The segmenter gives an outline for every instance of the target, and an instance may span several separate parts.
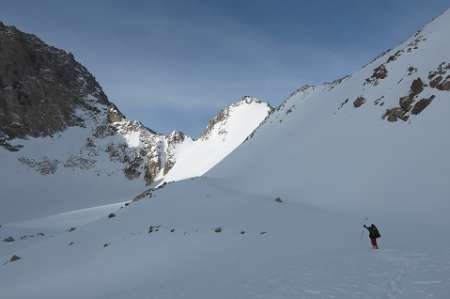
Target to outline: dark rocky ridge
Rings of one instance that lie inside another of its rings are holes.
[[[0,22],[0,137],[4,140],[16,138],[47,136],[63,130],[67,127],[84,125],[84,120],[74,114],[74,108],[94,110],[99,108],[84,100],[86,96],[91,95],[99,105],[112,106],[107,97],[93,75],[89,73],[87,69],[75,60],[72,54],[48,45],[34,35],[21,32],[13,26],[6,26]]]

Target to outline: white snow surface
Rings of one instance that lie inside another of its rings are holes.
[[[444,61],[450,62],[450,10],[424,28],[416,49],[407,50],[414,37],[340,82],[299,89],[255,131],[252,137],[203,176],[168,184],[154,191],[151,198],[135,202],[116,211],[116,217],[107,218],[108,210],[98,209],[94,221],[84,221],[83,210],[75,213],[80,219],[76,230],[69,232],[60,228],[44,230],[43,225],[49,218],[35,219],[34,224],[23,227],[5,223],[0,229],[0,238],[15,237],[15,242],[0,242],[0,286],[2,298],[159,298],[366,298],[441,299],[450,298],[450,239],[448,235],[450,204],[450,132],[450,92],[429,87],[428,73]],[[406,121],[389,122],[381,118],[386,109],[397,106],[400,97],[408,95],[412,81],[420,77],[427,85],[414,101],[436,95],[430,105],[418,115],[413,115]],[[376,68],[397,51],[404,48],[402,54],[386,65],[389,75],[375,84],[363,84]],[[362,224],[376,223],[381,232],[380,250],[371,250]],[[353,100],[362,95],[367,101],[359,108],[353,107]],[[21,235],[36,235],[41,231],[45,236],[21,239]],[[13,254],[21,257],[19,261],[7,262]],[[77,219],[71,213],[54,217]],[[383,95],[384,106],[373,103]],[[418,69],[408,76],[410,65]]]
[[[117,162],[111,161],[106,153],[100,150],[92,155],[83,152],[82,145],[91,132],[84,128],[68,128],[62,133],[53,137],[37,138],[31,138],[18,142],[24,146],[19,152],[7,152],[2,150],[0,156],[0,178],[2,194],[1,199],[0,219],[2,223],[36,218],[66,211],[92,207],[129,200],[131,196],[146,188],[143,180],[129,180],[123,174],[123,165]],[[22,157],[30,158],[40,161],[50,160],[58,164],[55,174],[43,175],[18,161]],[[67,160],[73,157],[80,157],[94,161],[92,165],[85,168],[64,166]],[[102,139],[98,143],[125,142],[118,136]]]
[[[269,105],[251,98],[245,98],[240,101],[226,108],[227,116],[213,126],[207,135],[195,140],[188,138],[176,147],[176,163],[164,178],[163,182],[167,182],[176,181],[193,177],[201,176],[224,158],[243,142],[268,115],[271,110]]]
[[[271,197],[244,193],[229,188],[227,181],[205,177],[170,184],[156,192],[151,200],[142,200],[116,212],[116,217],[108,218],[106,213],[97,221],[78,226],[75,231],[55,233],[41,228],[22,231],[7,225],[0,230],[0,236],[45,233],[45,237],[0,244],[0,255],[4,265],[0,267],[0,284],[4,298],[251,298],[447,298],[450,293],[450,243],[448,239],[435,237],[425,233],[426,229],[433,229],[434,234],[445,236],[446,227],[425,225],[411,231],[412,222],[388,221],[381,215],[376,219],[383,236],[379,252],[369,249],[367,237],[362,237],[361,219],[354,215],[327,210],[293,200],[278,203]],[[6,262],[14,254],[22,258],[18,262]],[[159,230],[148,233],[150,226],[159,226]],[[218,227],[222,227],[222,232],[213,232]]]

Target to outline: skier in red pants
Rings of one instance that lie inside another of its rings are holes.
[[[377,228],[374,224],[371,224],[371,226],[368,226],[364,225],[364,229],[365,227],[369,232],[369,237],[373,249],[378,249],[377,238],[380,238],[381,236]]]

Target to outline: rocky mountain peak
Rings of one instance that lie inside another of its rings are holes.
[[[110,104],[105,94],[93,75],[83,66],[75,60],[72,54],[48,45],[34,35],[25,33],[11,26],[7,26],[2,23],[0,27],[0,131],[4,139],[45,136],[51,135],[68,127],[85,125],[86,120],[75,110],[98,112],[99,106],[109,106]],[[89,96],[89,100],[85,99]]]

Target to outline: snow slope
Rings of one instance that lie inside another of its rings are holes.
[[[444,83],[450,73],[437,67],[450,59],[450,11],[447,11],[402,45],[381,56],[350,77],[321,86],[300,88],[252,134],[250,139],[201,177],[164,185],[153,192],[151,198],[134,202],[115,212],[116,217],[102,216],[89,223],[80,222],[76,230],[60,232],[47,237],[0,243],[0,255],[4,265],[0,267],[0,287],[5,298],[300,298],[450,298],[450,239],[448,235],[450,205],[449,128],[450,97]],[[37,234],[46,220],[37,218],[32,227],[22,228],[7,224],[0,228],[0,237],[19,236],[25,232]],[[372,251],[361,224],[375,222],[381,231],[380,250]],[[433,96],[431,103],[425,107],[422,100]],[[416,87],[419,76],[426,86]],[[14,253],[20,260],[8,262]]]
[[[447,224],[450,210],[450,161],[448,157],[450,150],[450,11],[446,12],[402,44],[376,59],[351,76],[318,86],[306,86],[295,93],[257,129],[252,139],[241,146],[206,175],[212,177],[228,179],[235,188],[262,195],[281,195],[286,198],[329,208],[355,212],[362,216],[380,215],[415,219],[426,215]],[[433,97],[432,101],[423,111],[416,115],[412,113],[416,104]],[[388,109],[408,120],[382,118]],[[437,87],[433,81],[437,76],[432,74],[440,71],[441,85]],[[409,99],[413,101],[409,109],[402,110],[401,105],[406,106]],[[375,71],[383,68],[388,72],[384,77]],[[364,103],[358,107],[358,99],[363,98]],[[418,77],[424,85],[420,91]]]
[[[18,151],[11,152],[1,149],[0,160],[2,167],[0,171],[0,179],[2,192],[0,218],[3,223],[8,222],[34,218],[70,210],[93,207],[98,205],[124,201],[134,194],[145,188],[145,181],[129,179],[124,173],[124,157],[132,159],[142,146],[136,147],[126,140],[127,134],[109,134],[105,136],[94,137],[98,128],[96,122],[92,121],[83,128],[79,127],[71,127],[60,133],[50,136],[37,138],[17,139],[9,142],[13,145],[19,144],[23,147]],[[115,150],[119,148],[121,152],[117,155],[112,155],[107,149]]]
[[[244,97],[239,101],[229,106],[222,111],[211,121],[209,126],[198,139],[194,140],[186,138],[183,143],[178,144],[176,148],[176,163],[163,179],[164,182],[176,181],[202,175],[230,153],[243,142],[264,119],[268,116],[272,109],[268,104],[251,97]]]
[[[30,243],[18,245],[26,240],[0,244],[0,254],[6,263],[0,267],[0,284],[4,298],[239,298],[425,298],[429,296],[446,299],[450,293],[449,240],[439,239],[428,243],[426,234],[422,235],[419,242],[414,232],[405,230],[412,222],[396,226],[389,222],[380,225],[383,238],[381,243],[382,249],[377,252],[370,250],[365,236],[361,238],[361,220],[353,215],[330,211],[295,201],[276,202],[274,198],[244,193],[229,188],[226,181],[206,178],[177,182],[158,190],[152,199],[136,202],[117,212],[115,218],[107,218],[106,212],[101,219],[68,232],[43,237]],[[1,237],[5,237],[18,227],[5,226],[0,231]],[[435,234],[445,234],[446,227],[436,227]],[[22,258],[18,261],[6,262],[14,254]],[[213,231],[218,227],[222,228],[221,232]],[[149,226],[154,227],[149,234]]]

